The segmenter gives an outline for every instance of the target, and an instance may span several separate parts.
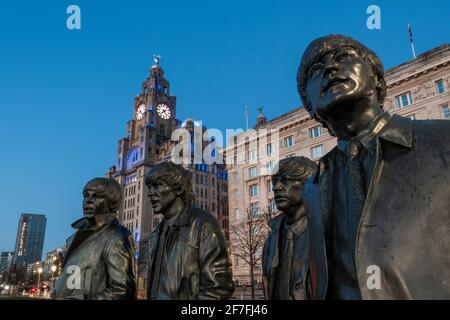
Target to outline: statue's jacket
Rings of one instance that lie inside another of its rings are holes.
[[[358,228],[355,255],[358,280],[362,299],[450,299],[450,124],[449,120],[421,120],[413,121],[395,114],[377,136],[377,157],[373,175]],[[334,178],[335,167],[333,162],[338,151],[336,147],[321,159],[316,175],[310,178],[305,186],[305,205],[310,218],[311,272],[310,282],[312,299],[326,299],[328,281],[330,228],[333,210]]]
[[[234,291],[234,285],[232,277],[231,262],[228,254],[225,236],[216,218],[193,205],[188,205],[184,211],[177,217],[166,238],[174,239],[167,254],[168,278],[160,278],[160,281],[168,282],[166,296],[170,296],[174,300],[218,300],[230,298]],[[153,276],[152,270],[155,262],[159,236],[162,231],[162,221],[149,236],[148,253],[149,269],[148,282],[148,297],[151,297],[151,292]]]
[[[52,299],[78,299],[101,300],[122,300],[135,299],[135,245],[130,231],[119,223],[114,214],[96,216],[92,218],[83,218],[71,224],[78,231],[67,240],[67,253],[63,262],[61,274],[52,293]]]
[[[294,244],[294,256],[292,259],[290,284],[289,293],[290,300],[305,300],[308,296],[306,280],[309,264],[309,243],[308,218],[305,216],[301,218],[298,234]],[[281,229],[286,218],[285,214],[280,214],[269,222],[270,231],[263,248],[262,267],[263,275],[264,293],[267,300],[273,300],[274,289],[277,284],[277,275],[280,265],[280,253],[281,249],[280,244]]]

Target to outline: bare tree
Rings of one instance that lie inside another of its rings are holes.
[[[254,301],[255,298],[255,278],[254,271],[256,266],[261,263],[262,257],[262,248],[264,245],[267,235],[268,227],[266,214],[260,214],[259,210],[255,208],[248,208],[246,219],[241,222],[230,226],[230,235],[233,240],[231,242],[231,247],[232,255],[236,256],[244,261],[249,265],[250,269],[251,291],[251,296]]]

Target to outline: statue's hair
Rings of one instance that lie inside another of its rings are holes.
[[[384,69],[381,61],[377,55],[370,49],[355,39],[342,35],[329,35],[317,39],[311,42],[303,54],[297,74],[297,88],[305,108],[316,121],[320,122],[323,126],[327,128],[326,124],[319,120],[316,114],[312,113],[311,107],[309,103],[306,87],[309,78],[308,73],[309,69],[327,53],[334,50],[345,47],[349,47],[357,51],[371,68],[374,77],[377,82],[377,95],[378,101],[382,109],[386,96],[386,84],[384,76]]]
[[[186,204],[187,203],[191,202],[193,198],[192,183],[192,173],[184,168],[180,165],[177,165],[172,162],[163,162],[152,167],[145,177],[145,184],[149,187],[153,181],[160,180],[166,183],[174,189],[180,188],[184,191],[182,193],[182,198]]]
[[[301,181],[306,181],[307,178],[311,176],[315,173],[317,169],[317,165],[313,161],[308,158],[301,156],[295,156],[282,159],[277,164],[274,169],[274,173],[272,175],[272,179],[277,178],[281,176],[286,175],[294,179],[297,179]]]
[[[103,194],[104,194],[108,204],[109,212],[113,213],[117,212],[120,206],[121,198],[121,187],[119,183],[115,180],[110,178],[94,178],[87,183],[83,189],[83,195],[86,190],[92,188],[97,190],[101,190]]]

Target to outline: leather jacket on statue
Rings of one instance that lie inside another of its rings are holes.
[[[118,223],[115,214],[104,214],[89,218],[82,218],[71,225],[78,231],[67,240],[67,253],[63,262],[61,274],[55,285],[52,295],[52,299],[126,300],[135,298],[135,245],[130,231]]]
[[[165,253],[159,275],[155,269],[159,240],[165,224],[166,218],[155,229],[149,238],[149,270],[148,299],[194,300],[211,299],[226,299],[230,297],[234,290],[230,260],[228,255],[225,237],[216,218],[196,207],[188,205],[185,210],[178,215],[168,230],[164,247]],[[159,285],[153,282],[158,281]]]

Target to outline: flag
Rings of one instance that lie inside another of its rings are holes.
[[[411,24],[408,24],[409,40],[410,38],[411,46],[414,60],[416,57],[415,48],[414,44],[412,31]]]
[[[410,41],[413,43],[413,38],[412,29],[410,24],[408,24],[408,28],[409,36]]]

